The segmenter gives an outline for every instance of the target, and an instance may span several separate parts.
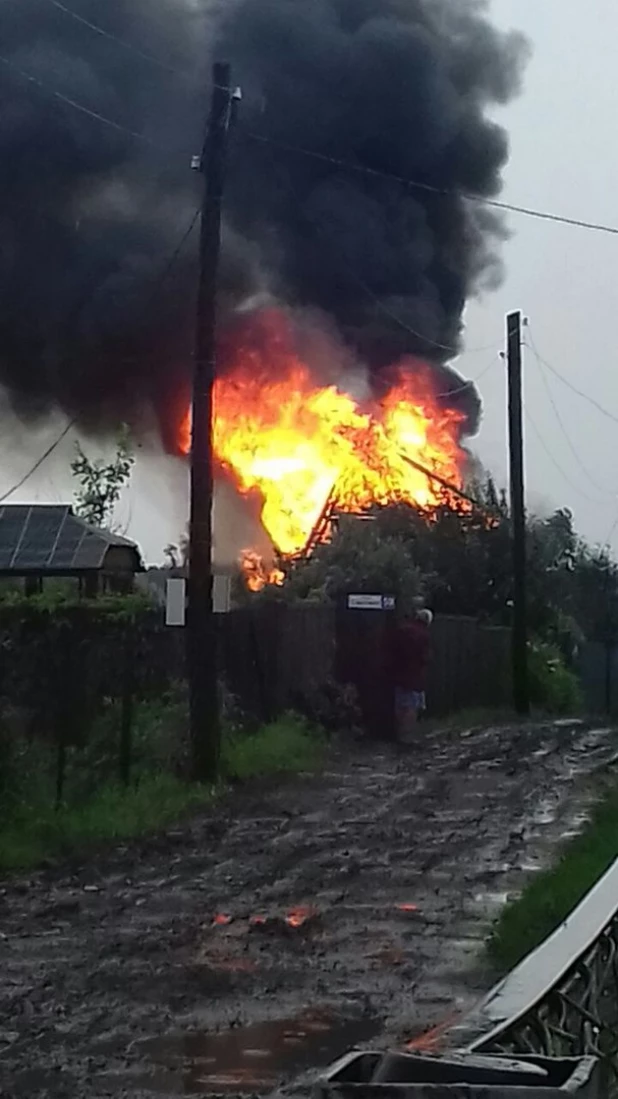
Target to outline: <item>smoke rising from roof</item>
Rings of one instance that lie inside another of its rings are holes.
[[[484,0],[272,0],[228,0],[227,4],[173,0],[65,0],[74,13],[170,66],[164,69],[77,21],[50,0],[7,0],[0,10],[0,52],[13,66],[0,65],[0,379],[21,416],[40,415],[58,406],[93,431],[122,419],[138,423],[166,400],[189,358],[192,337],[191,290],[196,269],[193,248],[186,248],[162,288],[156,281],[196,210],[198,183],[189,170],[190,157],[200,149],[210,52],[230,60],[244,96],[230,156],[221,294],[227,309],[262,288],[289,306],[323,312],[357,356],[368,364],[376,385],[384,368],[405,353],[434,361],[441,393],[461,383],[445,364],[459,345],[466,299],[500,280],[499,246],[505,232],[499,215],[462,199],[460,192],[498,195],[508,150],[505,133],[486,113],[516,94],[527,49],[520,36],[492,29]],[[473,432],[480,405],[472,385],[457,394]],[[146,138],[139,140],[52,96],[54,91]],[[402,185],[389,174],[445,191],[447,195]],[[319,155],[323,160],[289,150],[288,145]],[[43,87],[28,82],[19,71],[35,77]]]

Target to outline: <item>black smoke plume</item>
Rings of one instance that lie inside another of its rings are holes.
[[[0,15],[0,381],[21,416],[41,415],[58,406],[92,431],[123,419],[139,424],[186,380],[192,337],[191,299],[195,273],[194,247],[186,247],[160,286],[159,278],[194,213],[199,188],[188,167],[199,147],[207,101],[208,66],[213,56],[229,59],[244,96],[233,135],[228,177],[222,295],[227,309],[259,287],[289,306],[323,312],[378,382],[385,367],[407,353],[435,362],[441,392],[460,387],[459,377],[446,365],[460,345],[464,305],[471,295],[498,282],[502,220],[461,195],[497,196],[508,151],[506,135],[487,113],[516,93],[526,49],[520,35],[498,33],[488,22],[485,0],[229,0],[224,4],[176,0],[4,0]],[[480,404],[473,386],[457,392],[473,432]],[[108,38],[70,16],[64,7],[106,30]],[[76,108],[76,104],[119,124],[119,130]],[[126,47],[127,43],[163,62],[163,68]]]

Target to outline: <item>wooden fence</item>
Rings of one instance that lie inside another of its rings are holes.
[[[337,615],[333,608],[322,606],[288,607],[275,605],[234,611],[219,618],[221,669],[230,688],[247,711],[263,718],[270,718],[323,688],[337,677]],[[506,629],[485,627],[470,618],[437,617],[432,628],[433,651],[428,690],[429,714],[440,716],[465,708],[487,707],[499,708],[510,704],[510,632]],[[375,670],[375,631],[370,613],[358,619],[357,669],[355,679],[367,679],[370,689]],[[365,630],[368,643],[362,644]]]

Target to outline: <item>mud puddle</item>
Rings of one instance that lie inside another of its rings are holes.
[[[343,1019],[327,1009],[312,1009],[292,1018],[269,1021],[212,1034],[196,1032],[144,1041],[138,1045],[139,1053],[156,1066],[152,1076],[140,1079],[140,1085],[154,1091],[173,1092],[180,1091],[187,1095],[229,1092],[252,1093],[271,1090],[283,1078],[314,1067],[324,1067],[358,1044],[368,1040],[381,1029],[378,1021],[368,1016],[354,1019]]]

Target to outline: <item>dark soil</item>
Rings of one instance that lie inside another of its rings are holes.
[[[592,796],[590,776],[614,754],[612,732],[559,724],[532,728],[490,729],[456,733],[422,732],[417,747],[404,749],[347,745],[333,751],[326,773],[281,784],[235,790],[217,809],[157,838],[4,884],[0,892],[0,1095],[38,1097],[162,1096],[266,1093],[335,1058],[357,1042],[403,1043],[458,1015],[493,981],[481,957],[482,940],[505,899],[550,859],[563,835],[576,827]]]

